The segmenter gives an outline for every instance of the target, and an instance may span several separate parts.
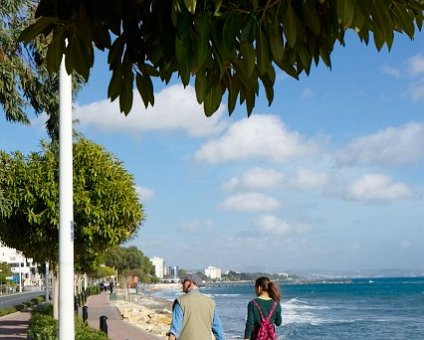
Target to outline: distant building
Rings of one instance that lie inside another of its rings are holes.
[[[169,266],[168,270],[168,274],[170,278],[178,278],[178,273],[179,269],[178,266]]]
[[[210,266],[206,268],[204,272],[207,277],[211,279],[221,279],[221,269],[213,266]]]
[[[0,262],[6,262],[10,267],[13,274],[13,280],[16,284],[20,284],[22,288],[28,286],[41,285],[41,277],[37,271],[37,266],[32,259],[26,257],[15,249],[7,247],[0,243]]]
[[[155,276],[162,279],[166,273],[165,272],[165,262],[163,258],[158,257],[154,257],[150,259],[150,260],[153,265],[155,269]]]

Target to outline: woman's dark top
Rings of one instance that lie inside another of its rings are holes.
[[[248,305],[248,311],[245,332],[244,339],[254,339],[252,337],[254,328],[260,327],[261,319],[260,314],[258,310],[255,306],[251,300]],[[255,300],[259,305],[265,318],[267,317],[275,300],[269,299],[256,298]],[[281,313],[282,311],[280,303],[277,303],[274,311],[270,318],[270,322],[276,326],[280,326],[282,322],[282,318]]]

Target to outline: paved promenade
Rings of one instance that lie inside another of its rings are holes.
[[[88,313],[88,322],[90,326],[96,329],[99,329],[100,323],[99,318],[103,315],[107,317],[108,333],[109,340],[154,340],[163,339],[145,331],[123,320],[117,308],[109,302],[109,292],[104,292],[100,294],[91,296],[87,299]]]
[[[108,333],[109,340],[153,340],[164,339],[151,334],[123,320],[117,309],[109,301],[109,294],[105,292],[98,295],[89,296],[87,303],[88,309],[88,321],[91,327],[98,329],[100,324],[99,319],[103,315],[107,317]],[[28,312],[18,312],[0,317],[0,340],[12,340],[27,339],[26,332],[28,328],[28,324],[31,314]],[[82,319],[82,310],[80,307],[79,315]]]
[[[0,318],[0,340],[10,340],[27,339],[26,330],[27,332],[28,324],[31,314],[28,312],[18,312],[1,317]]]

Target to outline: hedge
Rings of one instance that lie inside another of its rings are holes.
[[[58,340],[58,322],[53,317],[49,315],[45,315],[34,311],[32,316],[30,320],[28,332],[28,337],[33,340]],[[91,328],[85,323],[76,317],[75,322],[75,340],[108,340],[107,335],[100,331],[95,330]]]

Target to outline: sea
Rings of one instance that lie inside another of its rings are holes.
[[[384,278],[356,279],[337,281],[289,284],[280,284],[282,298],[281,302],[283,323],[277,330],[279,339],[290,340],[336,339],[347,340],[353,339],[382,340],[404,340],[419,339],[424,340],[424,277],[404,277],[400,278]],[[221,286],[203,287],[201,291],[214,299],[225,333],[226,339],[243,339],[248,302],[254,297],[254,287],[250,285],[219,285]],[[157,294],[172,301],[180,292],[164,291]]]

